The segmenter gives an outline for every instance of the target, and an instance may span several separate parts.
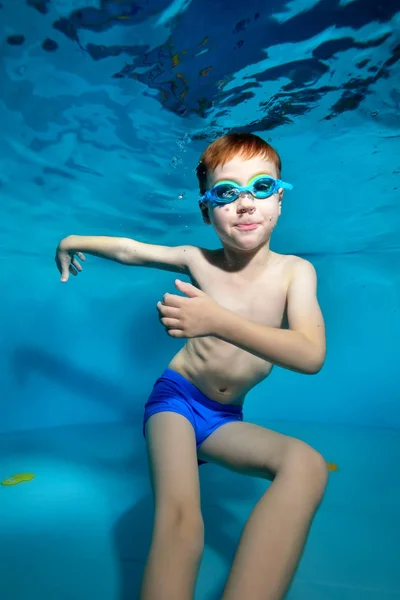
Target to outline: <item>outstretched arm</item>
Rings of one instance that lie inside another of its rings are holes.
[[[61,240],[57,249],[55,260],[61,275],[61,281],[67,281],[70,274],[77,275],[83,268],[78,260],[85,260],[84,253],[132,266],[146,266],[179,273],[189,273],[189,263],[198,249],[192,246],[163,246],[144,243],[129,238],[102,236],[83,236],[71,235]]]
[[[288,369],[308,374],[314,374],[320,371],[325,361],[326,350],[325,329],[323,317],[318,303],[316,291],[317,287],[317,279],[314,267],[308,261],[302,260],[296,265],[288,293],[287,300],[288,330],[278,329],[261,325],[243,318],[230,311],[224,309],[218,312],[214,335],[268,361]]]

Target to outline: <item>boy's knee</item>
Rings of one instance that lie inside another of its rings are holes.
[[[155,522],[164,533],[168,533],[178,536],[187,542],[192,543],[197,546],[203,547],[204,539],[204,524],[200,509],[195,507],[191,503],[187,503],[180,501],[172,501],[167,503],[156,511],[156,517]]]
[[[301,486],[314,496],[317,501],[321,500],[326,488],[328,477],[328,471],[326,462],[323,456],[316,450],[307,444],[299,440],[296,440],[286,458],[285,464],[282,470],[294,481],[298,482]]]

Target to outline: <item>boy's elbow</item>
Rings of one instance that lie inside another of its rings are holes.
[[[115,254],[115,259],[119,262],[126,265],[130,265],[134,263],[135,252],[135,248],[133,246],[134,243],[132,239],[120,237],[117,241],[117,246]]]
[[[315,364],[310,364],[303,372],[304,374],[313,375],[318,374],[321,370],[322,368],[324,363],[317,363]]]
[[[323,367],[325,362],[326,354],[326,350],[325,345],[321,346],[319,345],[313,344],[308,346],[308,351],[303,354],[303,366],[302,373],[312,375],[319,373]]]
[[[308,362],[306,373],[311,375],[318,374],[324,366],[326,354],[324,350],[323,352],[317,352],[312,356],[311,356],[309,361]]]

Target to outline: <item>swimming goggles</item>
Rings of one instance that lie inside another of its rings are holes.
[[[275,179],[266,175],[260,175],[250,180],[247,186],[240,186],[236,183],[228,180],[219,182],[210,190],[200,197],[199,204],[208,203],[214,206],[222,205],[233,202],[239,198],[240,194],[245,193],[249,193],[255,198],[260,199],[264,199],[274,194],[281,188],[289,190],[293,190],[293,184],[286,183],[279,179]]]

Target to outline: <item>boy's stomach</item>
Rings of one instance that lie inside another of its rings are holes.
[[[199,389],[204,394],[211,399],[224,404],[242,405],[246,395],[252,388],[263,380],[270,374],[273,365],[233,345],[213,337],[189,339],[184,347],[177,353],[167,367],[179,373]]]

